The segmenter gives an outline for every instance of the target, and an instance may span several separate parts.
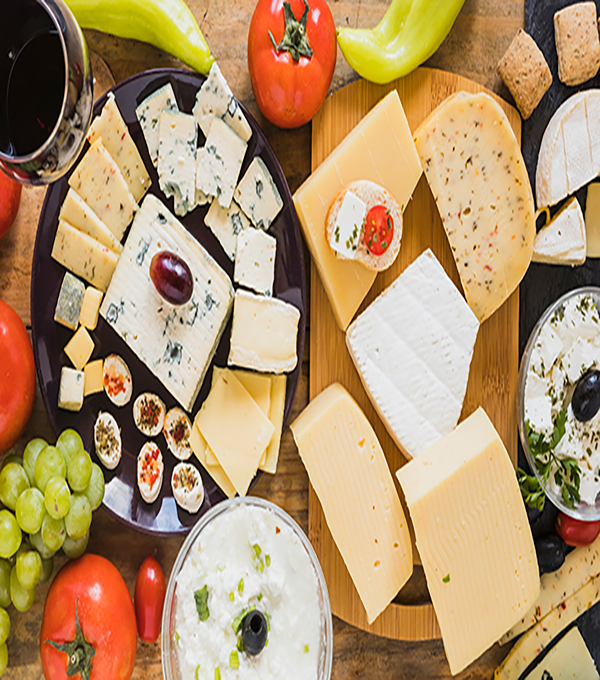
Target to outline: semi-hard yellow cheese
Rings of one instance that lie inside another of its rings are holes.
[[[99,393],[104,391],[103,370],[103,359],[97,359],[86,364],[84,368],[84,398],[92,394]]]
[[[59,218],[71,224],[72,226],[89,235],[118,254],[122,252],[123,248],[121,244],[110,230],[97,216],[85,202],[73,189],[69,189],[61,208]]]
[[[287,375],[273,375],[271,378],[271,393],[269,413],[269,419],[275,427],[275,431],[268,446],[259,463],[259,469],[271,474],[275,474],[278,460],[283,424],[283,419],[285,407],[287,379]]]
[[[86,328],[82,326],[79,328],[64,348],[65,353],[72,362],[76,369],[81,371],[89,359],[94,349],[94,343]]]
[[[429,591],[439,624],[452,675],[460,672],[497,641],[531,606],[539,592],[539,574],[534,544],[514,469],[507,452],[493,425],[481,407],[449,434],[440,439],[397,472],[408,505],[416,536],[416,543],[425,573]]]
[[[235,488],[220,465],[208,465],[206,458],[206,453],[210,450],[206,441],[194,423],[190,437],[190,444],[194,453],[200,462],[216,483],[222,490],[228,498],[233,498],[236,494]]]
[[[460,92],[446,99],[420,126],[415,133],[415,143],[452,249],[467,301],[481,322],[493,314],[518,286],[530,264],[536,232],[533,198],[528,176],[517,140],[506,116],[498,104],[489,95]]]
[[[338,325],[345,330],[374,282],[376,274],[359,263],[336,258],[326,239],[325,220],[327,212],[336,195],[350,182],[364,179],[373,181],[389,191],[404,211],[422,173],[421,167],[409,127],[397,91],[394,90],[375,106],[295,193],[294,201],[304,236],[332,307]]]
[[[103,298],[103,293],[92,286],[88,286],[85,291],[79,318],[80,324],[90,330],[95,330],[98,320],[100,306]]]
[[[589,258],[596,258],[600,257],[600,183],[593,183],[588,186],[587,194],[585,218],[586,238],[586,256]]]
[[[334,383],[314,399],[290,426],[310,480],[321,502],[327,523],[365,608],[369,623],[373,622],[388,605],[412,574],[412,548],[406,519],[383,451],[373,429],[358,405],[340,384]]]
[[[533,671],[526,676],[525,680],[600,680],[600,678],[592,657],[578,628],[574,627],[553,647]]]

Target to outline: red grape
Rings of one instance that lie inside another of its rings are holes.
[[[150,266],[150,276],[159,294],[168,302],[174,305],[183,305],[190,300],[193,290],[193,277],[190,269],[186,262],[176,254],[168,251],[160,251],[153,256]]]

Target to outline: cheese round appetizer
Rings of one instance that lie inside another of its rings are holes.
[[[335,197],[328,211],[326,219],[326,235],[328,243],[336,256],[341,258],[355,261],[374,271],[382,271],[391,266],[399,253],[402,233],[402,210],[391,194],[384,188],[368,180],[359,180],[350,183]]]
[[[158,446],[153,442],[146,442],[138,455],[137,464],[137,472],[138,484],[142,497],[146,502],[150,503],[154,502],[159,495],[162,484],[164,469],[162,454]]]
[[[105,358],[103,365],[103,383],[105,391],[110,400],[116,405],[121,407],[127,404],[130,400],[132,396],[133,386],[131,373],[127,365],[122,358],[115,354],[112,354]]]
[[[184,509],[191,513],[196,513],[202,505],[204,498],[204,490],[201,476],[197,468],[193,465],[188,463],[183,462],[176,465],[171,476],[171,480],[173,495],[178,505]]]
[[[186,460],[191,456],[192,452],[190,441],[192,425],[186,413],[180,408],[174,407],[166,414],[163,431],[168,447],[175,457],[181,460]]]
[[[109,412],[100,412],[94,426],[94,436],[95,452],[102,463],[107,469],[111,470],[115,468],[120,461],[122,453],[122,442],[119,427],[114,417]]]
[[[147,392],[139,395],[136,399],[133,406],[133,413],[134,421],[139,430],[144,434],[151,437],[158,435],[164,427],[166,408],[162,400],[157,395]]]

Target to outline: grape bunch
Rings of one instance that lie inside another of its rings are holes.
[[[38,437],[26,445],[22,458],[16,455],[9,456],[1,463],[0,476],[0,676],[7,666],[6,640],[10,629],[10,621],[6,608],[12,603],[19,612],[27,611],[34,603],[37,585],[49,580],[53,570],[55,553],[61,549],[67,557],[74,559],[84,554],[88,542],[93,510],[97,509],[103,500],[105,487],[103,472],[84,449],[82,439],[76,431],[69,428],[60,434],[54,447]]]

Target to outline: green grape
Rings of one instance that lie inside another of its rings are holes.
[[[7,667],[8,659],[8,652],[6,643],[0,645],[0,676],[3,675]]]
[[[17,555],[16,566],[16,571],[19,582],[25,589],[32,589],[38,584],[42,574],[42,559],[38,552],[34,550],[27,550]]]
[[[48,559],[53,557],[56,551],[51,549],[46,546],[42,538],[42,533],[40,528],[40,531],[30,535],[30,540],[32,548],[33,548],[39,552],[43,560]]]
[[[32,487],[25,490],[19,497],[17,501],[16,512],[16,518],[19,525],[22,530],[30,534],[34,534],[40,530],[46,510],[44,496],[38,488]]]
[[[0,511],[0,557],[8,558],[15,554],[21,545],[22,537],[22,533],[15,517],[10,511],[5,509]]]
[[[89,530],[81,539],[73,539],[69,536],[66,537],[62,547],[64,554],[71,559],[76,559],[82,555],[83,555],[87,547],[89,539]]]
[[[2,464],[0,469],[4,468],[8,463],[15,463],[21,466],[23,465],[23,461],[21,457],[17,454],[9,454],[11,455],[5,457],[2,461]]]
[[[27,475],[23,467],[16,463],[12,462],[3,467],[0,473],[0,501],[8,508],[14,511],[16,508],[17,500],[21,493],[30,486]]]
[[[35,483],[35,464],[40,452],[48,446],[47,442],[39,437],[30,441],[26,446],[23,455],[23,466],[28,476],[30,484],[32,487]]]
[[[71,499],[71,506],[69,511],[64,520],[67,533],[72,539],[81,539],[89,529],[91,525],[92,517],[92,512],[90,502],[84,494],[74,493]]]
[[[89,500],[92,511],[96,510],[101,504],[104,497],[105,489],[105,482],[102,470],[96,463],[92,463],[92,470],[90,480],[88,485],[84,492],[88,499]]]
[[[10,580],[11,564],[5,559],[0,559],[0,606],[5,608],[11,605],[10,587]]]
[[[18,611],[23,612],[27,611],[33,604],[35,600],[36,591],[35,588],[27,589],[22,586],[17,576],[17,570],[16,566],[12,568],[10,575],[10,590],[12,603]]]
[[[42,559],[42,572],[39,583],[42,584],[47,582],[50,578],[53,572],[54,566],[54,557],[52,556],[47,559]]]
[[[44,497],[46,510],[51,517],[55,519],[59,519],[63,517],[68,513],[71,502],[71,494],[67,483],[65,479],[60,477],[53,477],[47,483]]]
[[[64,519],[54,519],[48,514],[46,514],[42,524],[41,533],[43,541],[47,548],[55,552],[61,548],[66,536],[65,525]]]
[[[6,641],[10,632],[10,618],[8,613],[4,607],[0,607],[0,644],[4,644]]]
[[[51,446],[47,446],[38,456],[35,466],[35,475],[36,485],[43,494],[48,482],[52,477],[59,477],[66,478],[66,461],[58,448]]]
[[[89,484],[92,472],[92,462],[88,453],[83,449],[72,456],[68,464],[67,473],[67,479],[70,486],[73,491],[83,492]]]
[[[65,429],[60,435],[56,443],[56,447],[60,450],[64,458],[67,463],[73,455],[84,448],[83,442],[79,434],[74,429]]]

